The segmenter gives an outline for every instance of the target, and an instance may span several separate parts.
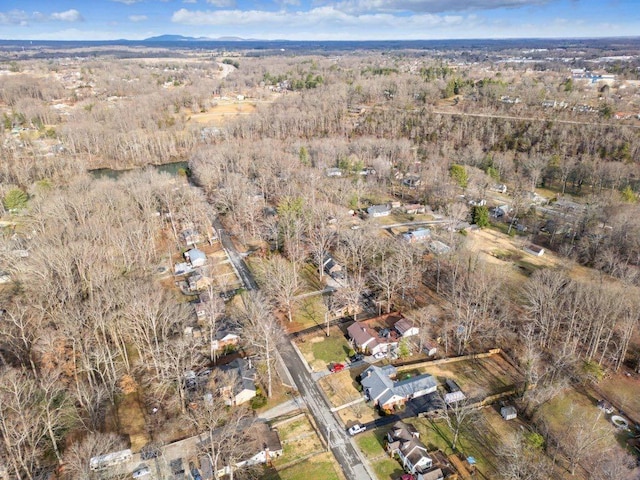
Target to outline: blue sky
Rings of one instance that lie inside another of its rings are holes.
[[[236,36],[247,38],[307,40],[366,40],[475,38],[640,36],[640,0],[337,0],[87,0],[83,1],[61,0],[23,0],[10,6],[3,0],[0,4],[0,39],[103,40],[124,38],[139,39],[162,34],[176,34],[207,37]]]

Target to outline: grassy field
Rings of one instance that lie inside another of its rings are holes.
[[[520,374],[499,355],[492,356],[480,359],[466,360],[444,364],[424,367],[417,369],[413,368],[409,371],[416,373],[428,373],[436,377],[440,384],[447,378],[454,379],[469,398],[483,397],[503,391],[522,380]]]
[[[318,371],[328,368],[331,363],[336,362],[344,362],[348,358],[348,354],[351,348],[347,340],[342,332],[337,326],[330,327],[330,336],[327,337],[323,334],[309,335],[297,342],[298,347],[313,370]]]
[[[325,480],[343,480],[343,476],[338,466],[329,452],[316,455],[302,462],[280,470],[276,467],[262,478],[265,480],[297,480],[302,479]]]
[[[324,447],[306,416],[300,418],[289,423],[282,424],[278,427],[278,431],[283,447],[284,452],[282,456],[277,458],[274,463],[276,467],[279,465],[285,465],[309,455],[322,452]]]

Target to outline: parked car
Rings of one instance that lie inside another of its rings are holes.
[[[358,424],[354,425],[348,429],[348,433],[352,436],[356,435],[365,431],[366,427],[362,425]]]
[[[345,365],[341,363],[333,363],[330,368],[331,373],[334,373],[339,372],[345,369]]]
[[[360,353],[357,353],[350,358],[350,359],[352,362],[356,362],[360,361],[364,359],[364,355]]]
[[[190,462],[189,465],[191,475],[193,479],[194,480],[202,480],[202,477],[199,472],[196,466],[193,462]]]
[[[379,360],[386,357],[386,353],[383,352],[379,352],[375,354],[374,353],[373,357],[378,360]]]
[[[151,472],[149,468],[150,467],[145,466],[139,468],[133,472],[133,478],[135,479],[143,477],[150,474]]]

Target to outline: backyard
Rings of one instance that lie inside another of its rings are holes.
[[[421,366],[417,368],[413,367],[400,368],[399,377],[406,371],[413,373],[427,373],[433,375],[442,384],[446,378],[455,380],[467,397],[481,399],[487,396],[507,391],[516,384],[522,381],[522,377],[516,369],[512,366],[499,354],[495,354],[488,357],[476,359],[466,359],[442,364]]]

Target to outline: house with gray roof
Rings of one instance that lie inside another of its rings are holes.
[[[427,474],[433,467],[433,460],[428,454],[427,447],[423,444],[419,438],[420,434],[413,425],[398,421],[393,425],[391,429],[387,434],[387,450],[390,455],[397,455],[404,469],[413,475]],[[440,471],[440,479],[442,477]]]
[[[384,410],[391,410],[394,406],[405,404],[408,400],[426,395],[437,391],[437,384],[435,378],[429,374],[425,374],[412,377],[399,381],[395,380],[397,373],[396,368],[391,365],[387,365],[380,367],[372,365],[362,373],[360,382],[366,397],[370,401],[375,405]]]
[[[224,382],[225,384],[221,386],[220,391],[225,400],[225,404],[229,406],[234,406],[242,404],[249,401],[256,396],[257,392],[255,383],[256,373],[252,367],[251,363],[242,358],[239,358],[220,368],[226,374],[228,381]]]
[[[379,217],[386,216],[390,215],[391,211],[391,206],[387,204],[381,205],[375,205],[368,207],[367,212],[369,216],[374,218]]]

